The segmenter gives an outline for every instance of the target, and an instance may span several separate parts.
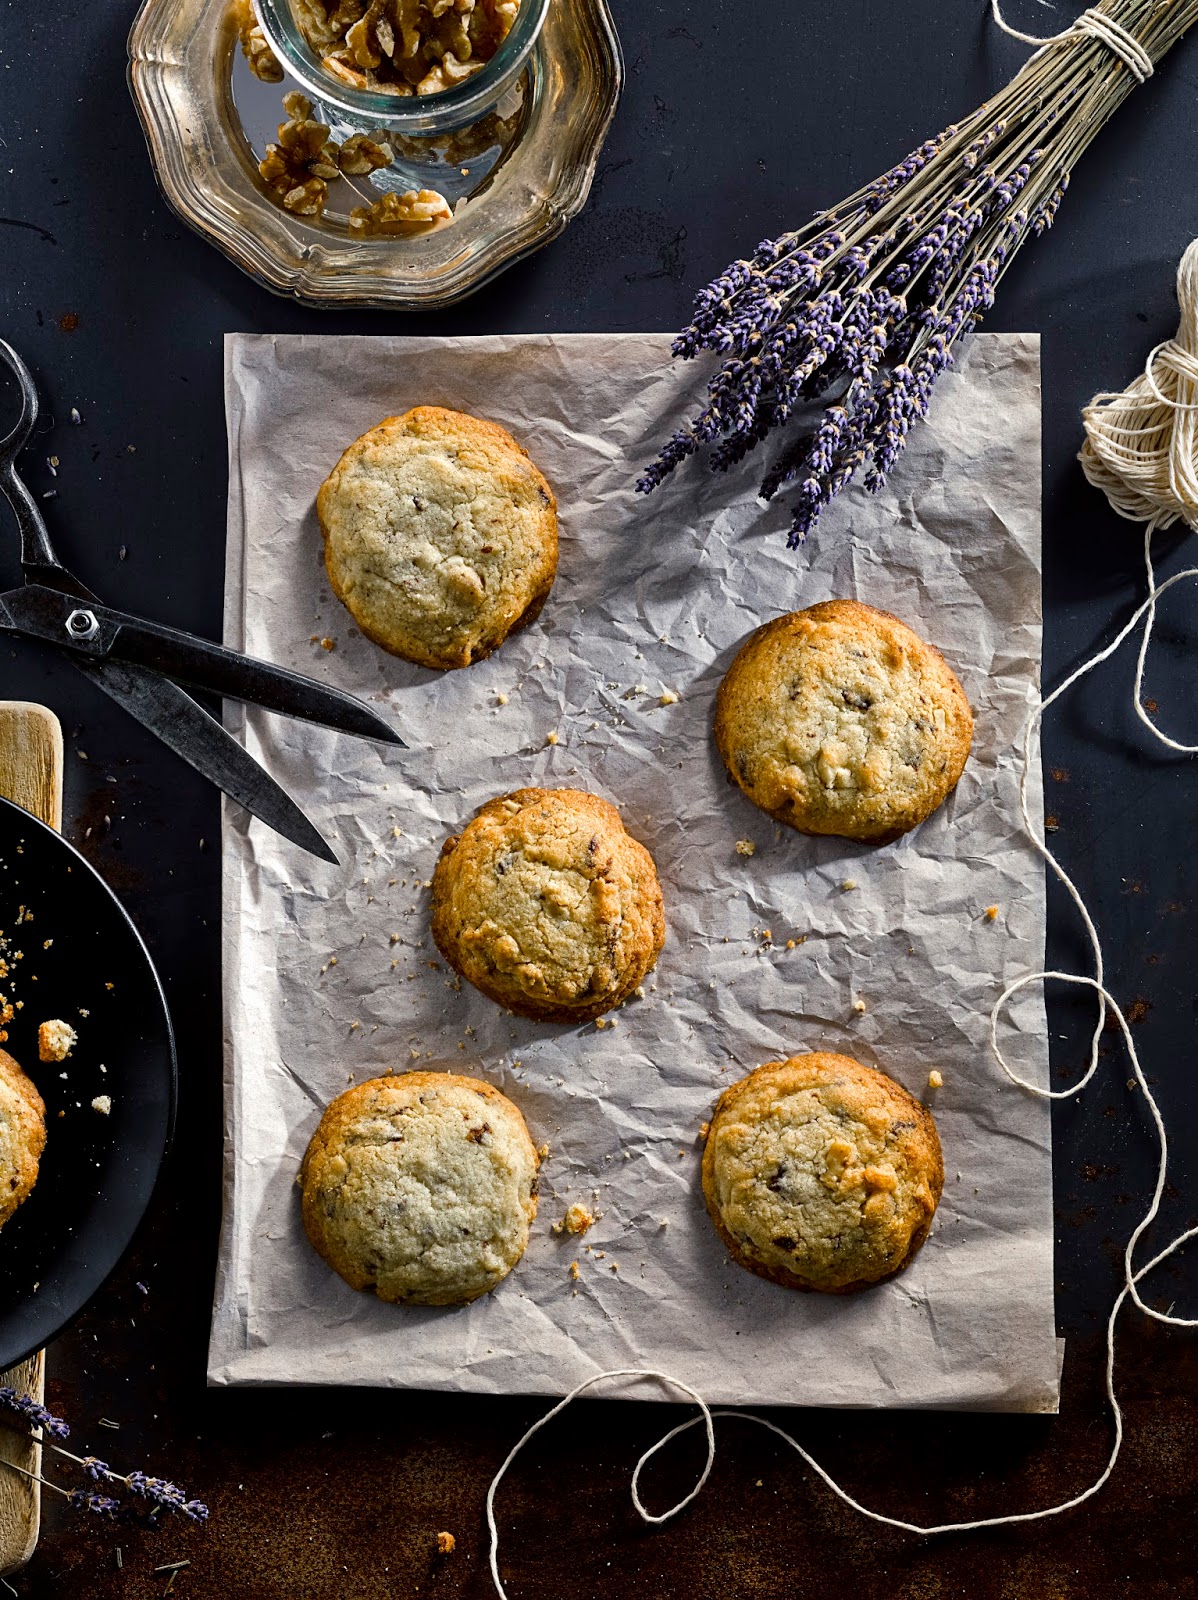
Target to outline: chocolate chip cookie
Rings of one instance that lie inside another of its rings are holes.
[[[454,1074],[422,1071],[373,1079],[342,1093],[328,1105],[306,1151],[300,1174],[304,1228],[312,1244],[325,1261],[355,1290],[373,1290],[381,1301],[443,1306],[469,1302],[492,1290],[511,1271],[524,1252],[537,1206],[538,1155],[519,1109],[499,1091],[479,1080]]]
[[[833,600],[776,619],[753,632],[731,664],[718,691],[714,738],[731,776],[753,802],[775,818],[804,833],[835,835],[880,844],[890,842],[924,821],[944,800],[960,779],[972,742],[972,714],[958,679],[940,653],[894,616],[853,600]]]
[[[512,631],[533,621],[555,581],[558,552],[556,501],[549,484],[517,441],[499,425],[438,407],[422,406],[383,421],[349,446],[318,493],[317,506],[330,584],[366,637],[393,654],[432,668],[462,668],[492,653]]]
[[[842,1055],[816,1052],[766,1064],[731,1086],[720,1098],[706,1135],[702,1166],[702,1189],[717,1232],[738,1264],[783,1286],[841,1294],[863,1289],[893,1276],[910,1262],[928,1234],[943,1186],[943,1159],[932,1114],[903,1087],[879,1071]]]
[[[666,934],[662,895],[650,852],[628,834],[614,805],[580,790],[528,788],[487,802],[461,833],[446,840],[434,874],[432,931],[436,944],[454,968],[490,998],[522,1015],[545,1021],[580,1022],[597,1017],[627,999],[655,964]]]

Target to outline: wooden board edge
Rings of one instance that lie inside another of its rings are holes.
[[[56,715],[46,707],[32,703],[0,700],[0,793],[60,832],[62,817],[64,751],[62,728]],[[36,1548],[40,1530],[41,1495],[38,1483],[0,1466],[0,1575],[11,1574],[26,1564]],[[44,1400],[45,1352],[41,1351],[0,1376],[0,1383],[29,1395],[40,1403]],[[42,1447],[9,1430],[0,1429],[0,1463],[9,1462],[35,1474],[41,1470]]]

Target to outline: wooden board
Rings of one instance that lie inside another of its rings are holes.
[[[57,829],[61,828],[63,773],[63,740],[59,720],[46,707],[22,702],[0,701],[0,793]],[[40,1470],[41,1448],[18,1435],[0,1427],[0,1576],[14,1571],[29,1560],[37,1543],[40,1520],[40,1490],[37,1484],[3,1467],[7,1461],[33,1473]],[[42,1350],[17,1367],[0,1373],[0,1383],[42,1400],[44,1396],[45,1354]]]

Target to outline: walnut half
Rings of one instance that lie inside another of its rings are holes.
[[[368,207],[355,207],[350,211],[349,225],[351,233],[360,236],[400,236],[424,232],[453,221],[453,212],[446,198],[435,191],[424,189],[401,194],[387,193]]]

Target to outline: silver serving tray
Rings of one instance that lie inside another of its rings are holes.
[[[555,238],[584,205],[624,79],[619,45],[606,0],[554,0],[525,77],[523,115],[518,134],[459,210],[453,225],[411,237],[352,237],[347,226],[347,209],[330,205],[322,218],[301,218],[284,211],[269,194],[256,171],[263,135],[246,106],[269,103],[274,122],[282,119],[281,96],[292,84],[258,85],[243,64],[227,0],[144,0],[129,37],[129,80],[161,191],[179,216],[255,280],[274,293],[322,306],[437,307],[460,300],[508,266]],[[367,191],[348,195],[354,204],[371,197]]]

